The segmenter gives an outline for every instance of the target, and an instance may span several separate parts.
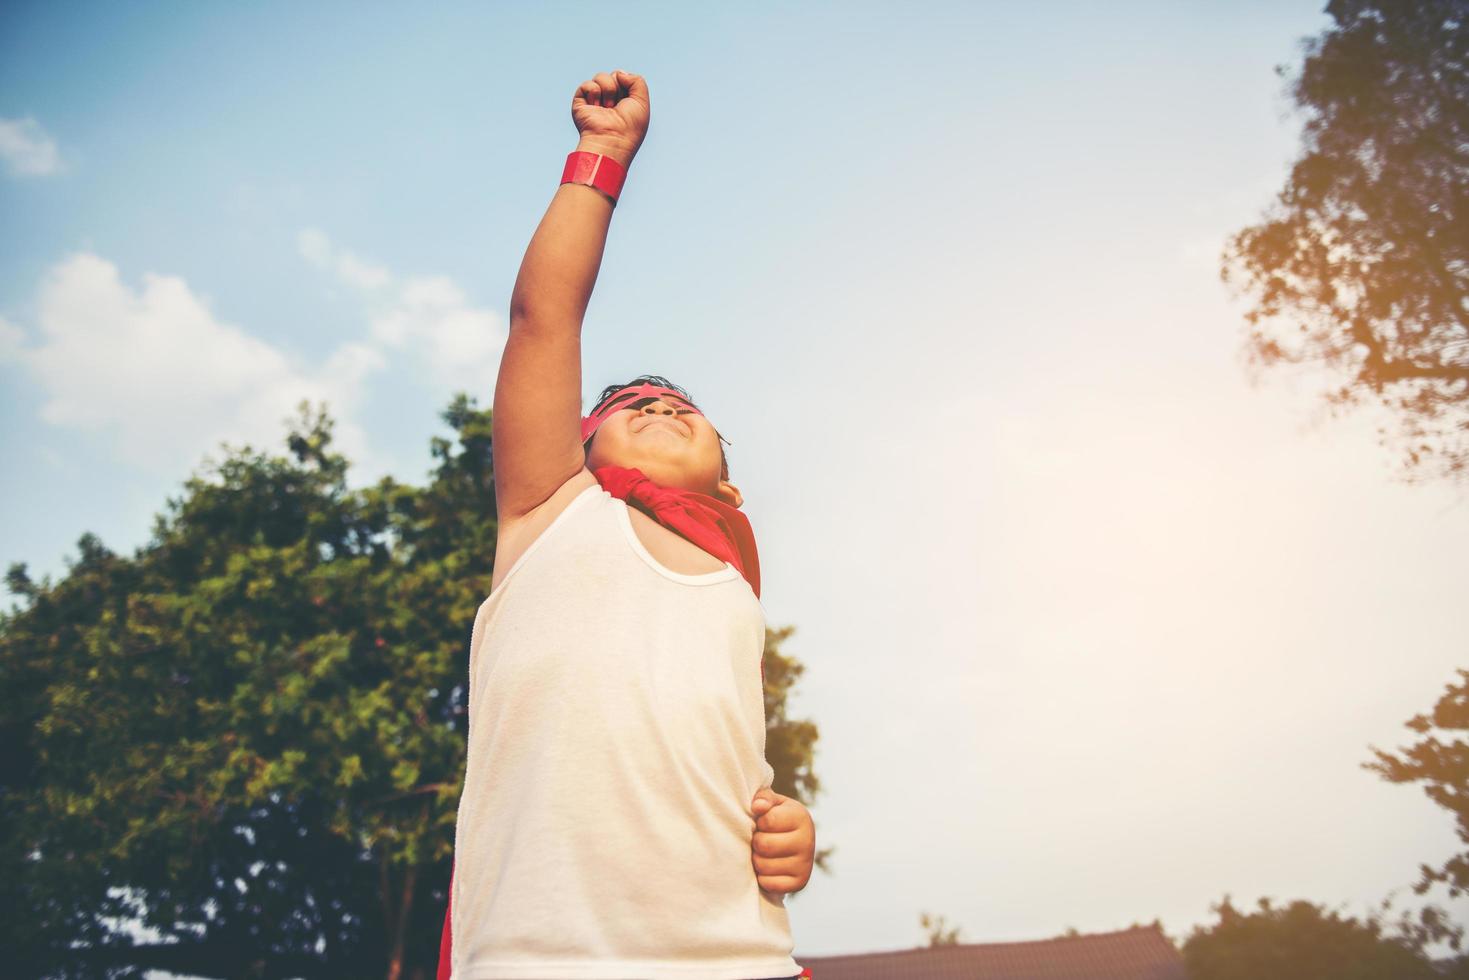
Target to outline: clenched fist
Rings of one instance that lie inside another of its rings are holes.
[[[807,808],[797,800],[774,792],[768,788],[761,788],[752,800],[752,811],[756,819],[756,829],[752,839],[752,861],[760,888],[768,891],[785,893],[798,891],[806,885],[812,873],[815,847],[814,823]]]
[[[607,153],[625,164],[635,155],[647,132],[650,114],[648,86],[641,76],[619,70],[609,73],[599,73],[579,86],[574,95],[571,108],[573,120],[581,137],[579,148]]]

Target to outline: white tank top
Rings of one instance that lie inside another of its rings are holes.
[[[659,564],[636,537],[625,502],[594,484],[579,494],[528,547],[477,611],[470,644],[469,730],[466,775],[456,825],[452,918],[453,980],[628,978],[724,980],[788,977],[798,973],[783,895],[759,889],[751,861],[751,798],[774,777],[766,761],[761,672],[765,619],[757,597],[732,563],[710,574],[680,574]]]

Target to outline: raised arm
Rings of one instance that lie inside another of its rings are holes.
[[[526,515],[585,466],[580,437],[581,374],[580,329],[601,262],[613,209],[612,199],[595,187],[570,183],[559,186],[525,253],[511,298],[509,334],[502,356],[493,401],[493,449],[497,510],[502,522]],[[572,101],[572,116],[580,137],[576,149],[607,155],[628,169],[646,134],[650,112],[647,86],[641,76],[621,71],[598,74],[578,87]]]

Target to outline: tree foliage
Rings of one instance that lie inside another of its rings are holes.
[[[346,489],[347,460],[331,450],[331,419],[303,404],[283,458],[242,449],[190,479],[155,522],[150,541],[129,558],[114,554],[88,533],[62,581],[35,583],[17,563],[7,580],[24,605],[0,615],[0,901],[0,941],[15,976],[140,977],[148,969],[221,977],[429,976],[436,965],[467,736],[465,693],[470,626],[491,581],[495,540],[490,415],[460,395],[443,414],[458,440],[433,439],[433,479],[421,489],[386,479],[357,492]],[[785,696],[803,668],[777,650],[781,634],[767,639],[766,672],[776,686],[770,738],[778,782],[799,796],[817,789],[811,762],[816,726],[784,716]],[[158,937],[141,942],[115,925],[126,919]]]
[[[959,943],[961,928],[957,925],[949,926],[944,916],[920,912],[920,927],[924,931],[928,946],[933,947],[955,945]]]
[[[1437,965],[1425,954],[1425,935],[1411,928],[1406,917],[1396,935],[1385,934],[1383,913],[1391,906],[1391,898],[1362,922],[1300,899],[1280,908],[1262,896],[1255,913],[1241,913],[1226,895],[1221,904],[1210,907],[1219,915],[1219,921],[1208,927],[1196,927],[1181,947],[1190,980],[1438,980],[1469,977],[1469,965],[1461,961]]]
[[[1326,9],[1335,25],[1306,43],[1304,64],[1289,86],[1295,104],[1306,113],[1302,154],[1263,221],[1230,237],[1220,274],[1227,283],[1234,275],[1254,297],[1245,354],[1252,369],[1281,364],[1325,365],[1341,384],[1325,395],[1333,410],[1369,399],[1381,402],[1398,421],[1405,451],[1403,474],[1411,484],[1431,462],[1450,479],[1469,478],[1469,59],[1469,12],[1461,0],[1331,0]]]
[[[810,805],[820,790],[820,782],[813,768],[815,744],[819,736],[817,725],[809,719],[794,719],[789,716],[788,697],[806,668],[795,658],[782,654],[780,646],[795,630],[794,625],[776,629],[767,629],[763,657],[764,693],[764,710],[767,726],[765,755],[775,774],[772,790]],[[828,846],[817,850],[814,863],[823,871],[830,871],[829,860],[835,848]]]
[[[1469,740],[1465,734],[1469,729],[1469,670],[1458,669],[1459,683],[1447,687],[1444,694],[1429,713],[1416,715],[1405,725],[1423,738],[1397,756],[1369,745],[1377,761],[1363,762],[1363,768],[1376,772],[1389,782],[1400,783],[1421,782],[1428,797],[1452,814],[1457,824],[1459,840],[1469,842]],[[1420,864],[1421,877],[1413,886],[1414,893],[1422,895],[1439,882],[1447,884],[1451,899],[1469,892],[1469,850],[1449,857],[1439,869]]]

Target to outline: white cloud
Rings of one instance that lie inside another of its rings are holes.
[[[373,290],[389,284],[392,277],[384,267],[367,262],[349,251],[333,248],[327,236],[318,229],[309,228],[302,230],[298,236],[298,249],[303,256],[314,265],[333,272],[349,285],[364,290]]]
[[[61,168],[61,159],[55,142],[32,117],[21,119],[0,118],[0,158],[4,159],[12,175],[21,176],[45,176],[57,173]]]
[[[362,344],[345,344],[317,371],[298,365],[288,354],[219,319],[182,278],[147,273],[138,289],[123,282],[115,265],[94,254],[80,252],[50,269],[38,293],[38,344],[26,348],[12,325],[0,325],[0,352],[27,368],[47,394],[40,413],[47,422],[111,435],[120,456],[141,467],[193,468],[202,452],[220,455],[219,442],[281,452],[287,425],[301,399],[328,404],[336,446],[356,462],[368,454],[364,432],[351,420],[368,375],[387,366],[380,353]]]
[[[325,234],[314,228],[302,229],[298,236],[298,249],[301,255],[317,267],[330,268],[332,264],[332,256],[330,243]]]
[[[16,361],[20,358],[23,349],[24,333],[20,328],[0,316],[0,365]]]
[[[507,332],[501,316],[489,310],[473,306],[464,291],[449,277],[440,275],[392,276],[387,270],[333,244],[320,229],[308,228],[298,234],[298,250],[312,265],[334,274],[341,282],[357,290],[367,309],[372,341],[383,348],[400,351],[419,360],[436,386],[447,390],[488,391],[493,385]]]
[[[202,454],[222,457],[221,444],[282,452],[288,424],[302,399],[325,405],[334,422],[334,443],[360,473],[388,472],[392,461],[375,457],[358,419],[372,374],[416,364],[441,392],[492,390],[506,333],[501,316],[473,305],[462,289],[446,276],[393,276],[387,269],[334,246],[322,232],[308,229],[297,238],[301,255],[348,286],[363,304],[364,335],[338,345],[318,364],[304,364],[295,356],[218,317],[205,299],[180,277],[149,273],[136,284],[125,282],[115,264],[89,251],[71,255],[50,268],[39,286],[33,330],[0,318],[0,365],[17,366],[31,376],[44,394],[38,415],[47,423],[106,436],[117,456],[140,468],[186,471],[196,468]]]

